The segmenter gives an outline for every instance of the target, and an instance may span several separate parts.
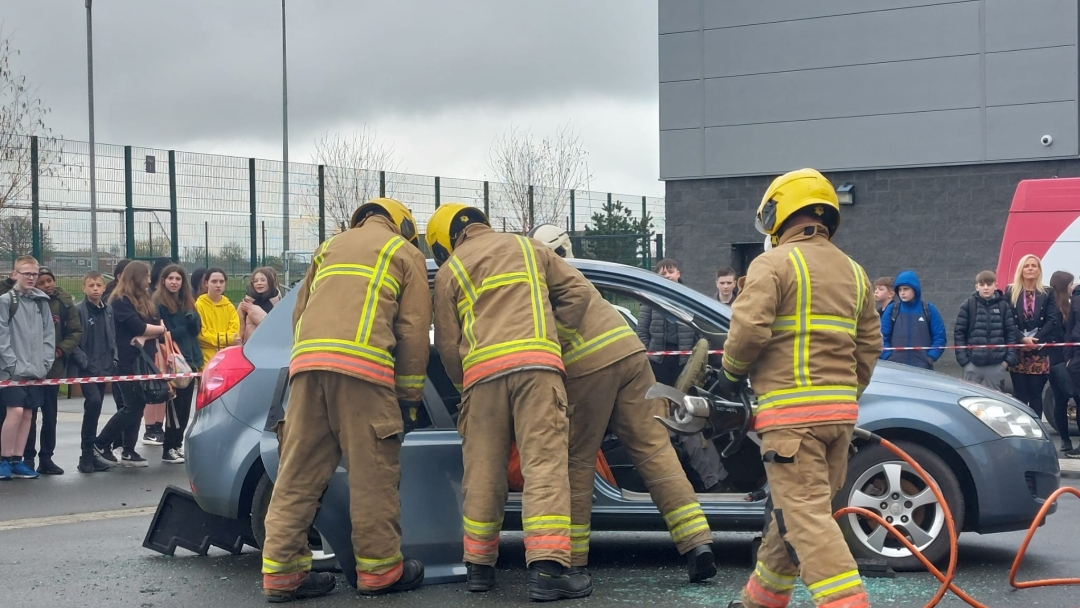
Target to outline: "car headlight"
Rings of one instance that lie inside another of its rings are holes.
[[[1008,403],[991,398],[970,396],[959,399],[959,404],[1003,438],[1010,437],[1019,437],[1037,439],[1044,439],[1044,432],[1038,422],[1022,410]]]

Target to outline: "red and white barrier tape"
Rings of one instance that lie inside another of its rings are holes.
[[[926,347],[887,347],[882,350],[886,352],[899,351],[959,350],[994,349],[1002,348],[1019,349],[1029,346],[1025,344],[1012,344],[1010,345],[977,345]],[[690,355],[693,351],[648,351],[645,355],[654,356],[681,356]],[[1054,343],[1036,344],[1041,348],[1064,347],[1080,347],[1080,342],[1070,342],[1068,343]],[[724,350],[709,350],[707,354],[722,354]]]
[[[167,380],[185,378],[198,378],[202,374],[198,372],[189,372],[191,373],[173,374],[131,375],[99,376],[91,377],[34,380],[12,380],[0,381],[0,388],[28,386],[55,386],[77,384],[96,384],[110,382],[122,382],[152,380]]]

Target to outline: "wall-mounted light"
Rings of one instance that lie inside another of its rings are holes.
[[[847,182],[840,186],[836,189],[839,204],[844,205],[853,205],[854,201],[854,184]]]

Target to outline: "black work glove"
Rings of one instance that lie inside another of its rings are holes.
[[[718,380],[717,389],[718,395],[724,399],[730,401],[738,401],[740,393],[746,386],[746,376],[736,375],[726,370],[722,370]]]
[[[408,401],[398,399],[399,407],[401,411],[405,434],[409,433],[417,428],[420,411],[423,406],[422,401]]]

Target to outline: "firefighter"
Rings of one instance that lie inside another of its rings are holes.
[[[561,257],[570,259],[574,258],[571,239],[569,235],[566,231],[552,224],[540,224],[529,231],[528,236],[539,241],[552,250]]]
[[[516,439],[524,482],[522,514],[530,600],[539,601],[586,597],[593,591],[589,574],[570,570],[570,503],[567,464],[568,411],[563,379],[564,367],[548,290],[568,280],[567,266],[542,244],[523,236],[494,232],[483,212],[460,203],[440,205],[427,226],[426,240],[440,268],[434,281],[435,344],[449,378],[463,391],[458,423],[464,460],[463,496],[464,557],[469,591],[483,592],[493,588],[507,489],[507,470],[512,441]]]
[[[349,476],[353,547],[359,593],[369,595],[414,589],[423,582],[424,566],[415,559],[404,560],[400,551],[399,453],[403,435],[421,402],[428,356],[431,309],[425,258],[420,251],[416,225],[410,210],[395,199],[377,198],[359,207],[351,218],[351,228],[324,242],[316,251],[293,310],[294,340],[290,366],[291,390],[285,418],[279,425],[280,465],[266,520],[266,537],[263,549],[263,591],[272,603],[328,594],[336,584],[333,574],[311,572],[311,553],[307,545],[308,531],[330,477],[343,457]]]
[[[868,608],[869,601],[854,560],[831,512],[832,497],[844,482],[850,442],[858,414],[858,400],[868,383],[882,347],[879,318],[873,305],[872,287],[863,269],[832,243],[841,219],[835,189],[825,177],[811,168],[785,174],[772,182],[757,211],[757,228],[769,237],[771,248],[751,262],[745,286],[732,308],[731,327],[724,347],[721,395],[733,399],[748,377],[757,397],[754,426],[759,435],[771,494],[767,504],[765,530],[755,570],[742,592],[741,602],[732,602],[729,607],[780,607],[787,606],[797,575],[807,587],[815,605],[836,608]]]
[[[664,427],[656,423],[653,416],[666,416],[666,406],[662,400],[645,400],[645,394],[656,381],[643,344],[634,331],[579,271],[569,267],[570,280],[558,287],[549,286],[566,369],[566,392],[575,410],[570,418],[569,465],[571,496],[571,562],[574,567],[585,567],[588,562],[591,512],[597,451],[609,426],[623,443],[661,513],[679,552],[687,557],[690,582],[701,582],[716,575],[710,527]],[[559,254],[559,240],[544,243]]]

